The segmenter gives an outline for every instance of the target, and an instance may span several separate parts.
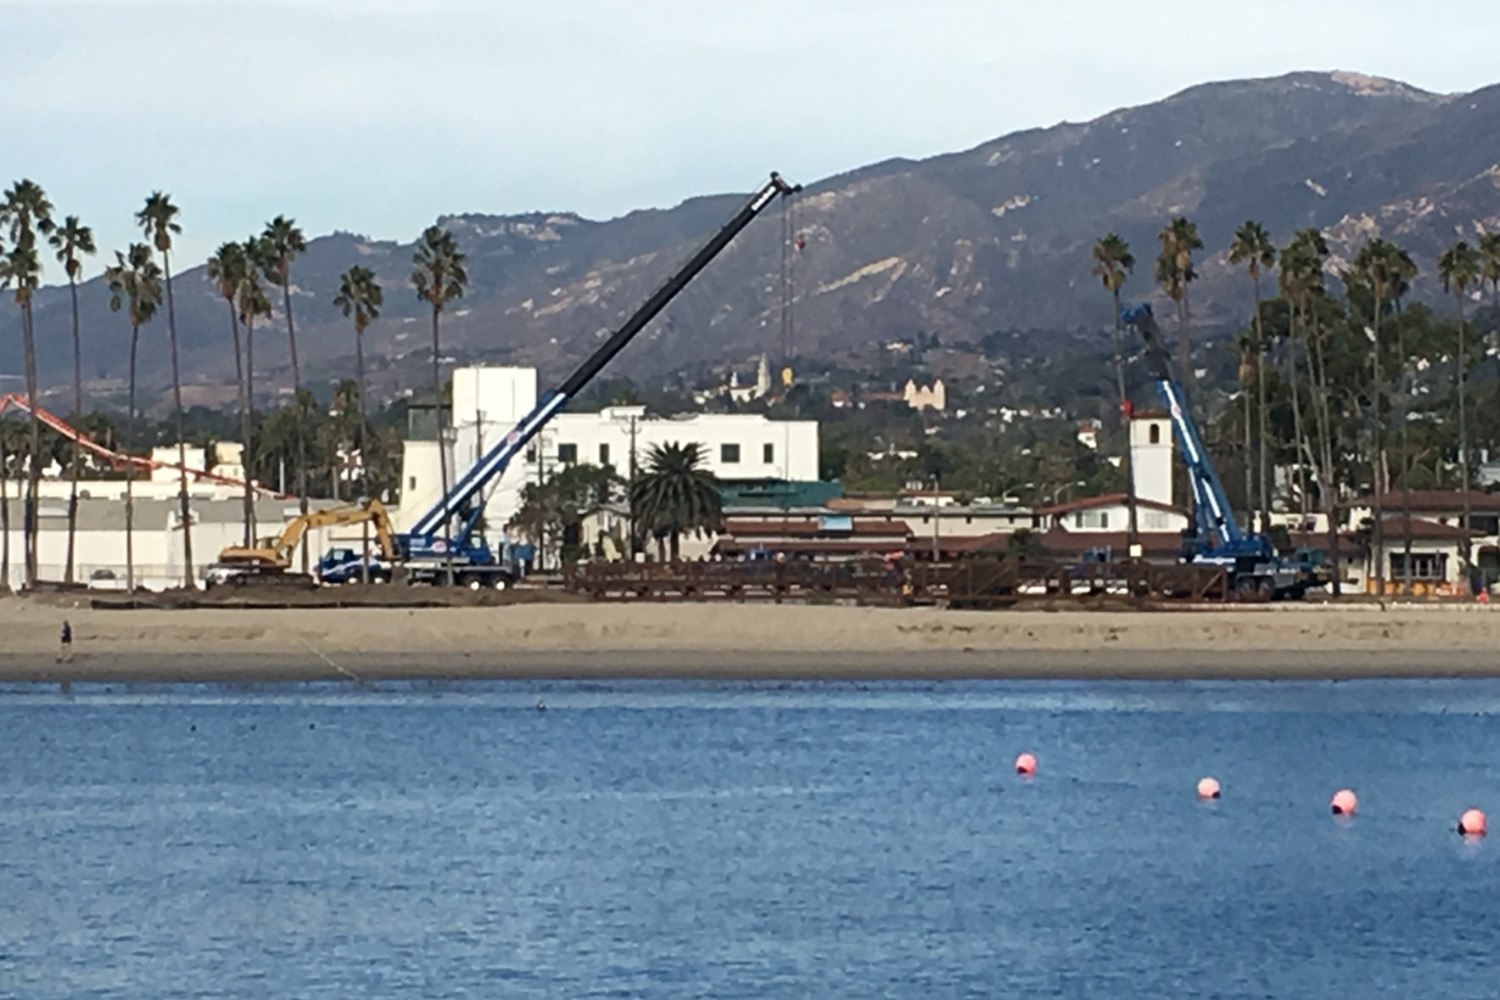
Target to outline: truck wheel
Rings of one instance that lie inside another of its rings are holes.
[[[482,577],[474,576],[460,578],[460,584],[473,591],[477,591],[481,589],[483,585]]]
[[[503,591],[508,590],[509,582],[504,576],[497,576],[493,584],[493,588],[498,591]]]

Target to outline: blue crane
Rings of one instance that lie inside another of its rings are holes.
[[[407,565],[408,578],[416,582],[439,582],[451,560],[457,581],[475,587],[486,585],[504,586],[509,580],[509,568],[500,566],[482,539],[475,539],[475,529],[485,508],[485,492],[552,417],[560,411],[745,228],[777,197],[793,195],[801,189],[772,172],[770,179],[563,382],[543,395],[533,409],[470,468],[405,532],[396,536],[397,559]]]
[[[1194,524],[1185,537],[1185,556],[1190,562],[1224,566],[1237,593],[1266,597],[1279,596],[1302,597],[1310,581],[1301,567],[1281,561],[1269,536],[1244,531],[1235,517],[1222,484],[1189,411],[1185,391],[1171,369],[1170,357],[1148,303],[1122,309],[1122,322],[1136,330],[1142,340],[1147,367],[1170,418],[1192,489]]]

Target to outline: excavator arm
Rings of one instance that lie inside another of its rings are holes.
[[[340,507],[317,511],[296,517],[285,526],[278,537],[257,548],[229,547],[220,552],[219,563],[229,565],[251,565],[262,568],[286,569],[291,565],[294,554],[308,531],[320,527],[371,523],[384,556],[387,560],[394,559],[394,533],[388,513],[379,500],[372,500],[362,505]]]

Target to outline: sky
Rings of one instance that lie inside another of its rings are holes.
[[[1358,71],[1445,93],[1499,83],[1500,20],[1490,0],[1267,0],[1246,4],[1207,0],[1051,0],[796,0],[768,3],[689,0],[0,0],[0,184],[25,176],[43,184],[58,210],[92,224],[105,255],[136,237],[132,216],[152,190],[166,190],[181,208],[180,266],[196,265],[224,240],[245,238],[278,213],[293,216],[310,236],[343,229],[380,239],[412,239],[440,214],[571,210],[602,219],[707,193],[754,190],[770,169],[805,182],[894,156],[919,157],[966,148],[1017,129],[1092,119],[1113,109],[1157,100],[1196,83],[1309,69]]]

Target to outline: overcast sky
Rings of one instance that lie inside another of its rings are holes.
[[[1118,107],[1156,100],[1197,82],[1308,69],[1352,69],[1447,93],[1497,83],[1500,22],[1492,0],[1266,0],[1245,4],[1206,0],[809,0],[767,3],[715,0],[0,0],[0,183],[27,176],[44,185],[60,213],[80,214],[110,250],[133,238],[131,216],[151,189],[166,189],[183,209],[182,266],[198,262],[222,240],[245,237],[278,212],[293,215],[311,236],[336,229],[409,240],[441,213],[575,210],[594,218],[671,204],[696,194],[753,189],[770,168],[806,181],[892,156],[920,157],[967,147],[1016,129],[1094,117]]]

